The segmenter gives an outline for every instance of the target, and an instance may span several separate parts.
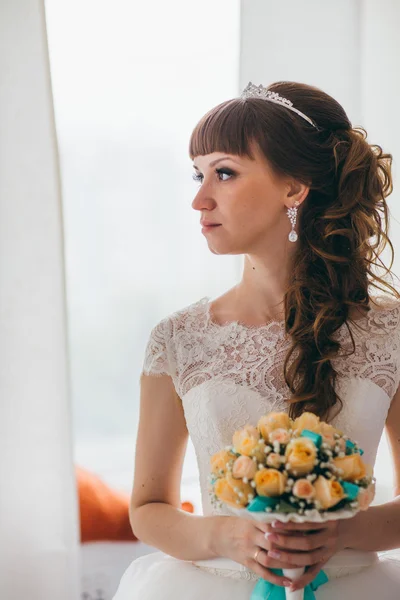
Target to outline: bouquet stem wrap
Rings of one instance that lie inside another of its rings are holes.
[[[281,587],[274,584],[261,578],[257,582],[253,590],[250,600],[315,600],[314,592],[319,587],[327,582],[328,578],[325,572],[321,570],[310,584],[303,589],[299,589],[291,593],[288,588]],[[295,579],[301,576],[304,571],[304,568],[287,569],[271,569],[275,574],[287,576],[292,579]]]
[[[297,580],[299,578],[303,575],[305,571],[305,567],[298,567],[296,568],[288,568],[282,569],[284,577],[287,577],[293,581]],[[304,600],[304,589],[299,589],[291,592],[289,588],[285,588],[286,600]]]

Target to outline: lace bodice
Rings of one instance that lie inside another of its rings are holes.
[[[145,353],[143,373],[156,375],[167,374],[171,376],[176,390],[182,401],[187,427],[197,456],[200,478],[203,514],[229,514],[228,510],[211,504],[208,488],[209,462],[210,456],[230,443],[234,432],[249,423],[255,424],[262,415],[273,410],[287,410],[285,399],[291,395],[283,377],[283,363],[291,342],[282,321],[274,321],[261,326],[249,326],[236,322],[221,325],[213,322],[210,313],[210,297],[204,298],[164,318],[152,329]],[[342,347],[341,353],[331,362],[338,373],[337,391],[343,401],[343,409],[331,422],[363,447],[365,461],[373,465],[389,407],[400,381],[400,303],[384,296],[374,298],[378,306],[372,305],[369,313],[355,323],[349,323],[356,345],[356,352],[349,357],[341,356],[352,349],[351,337],[345,323],[335,334]]]

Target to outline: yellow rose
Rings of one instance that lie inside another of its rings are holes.
[[[258,430],[254,426],[248,425],[241,430],[235,432],[232,439],[234,448],[235,448],[236,452],[244,455],[251,456],[253,451],[258,445],[260,437]]]
[[[231,451],[221,450],[213,455],[210,459],[211,471],[213,475],[217,477],[224,476],[227,471],[226,464],[233,464],[237,456]]]
[[[266,455],[265,450],[266,445],[264,440],[261,439],[251,452],[250,456],[253,458],[254,456],[257,460],[257,463],[265,463],[265,459]]]
[[[294,484],[292,490],[293,495],[303,499],[310,499],[314,498],[315,494],[315,489],[312,483],[306,479],[302,478],[297,480]]]
[[[309,474],[314,468],[314,462],[316,459],[317,453],[317,449],[312,440],[305,437],[299,437],[294,439],[287,445],[285,453],[286,458],[287,470],[295,476]]]
[[[269,442],[269,434],[276,429],[283,429],[287,430],[291,428],[292,423],[287,413],[283,412],[272,412],[268,414],[261,417],[258,422],[257,427],[265,441]]]
[[[320,420],[318,416],[313,413],[309,412],[304,412],[300,417],[296,418],[293,425],[293,429],[295,433],[299,435],[304,429],[317,433],[320,433]]]
[[[250,500],[249,495],[254,496],[254,491],[251,485],[244,483],[239,479],[234,479],[229,471],[226,476],[217,480],[214,485],[214,492],[221,501],[237,508],[244,507],[248,504]]]
[[[273,497],[282,495],[285,490],[287,479],[287,475],[273,468],[266,468],[258,471],[255,476],[254,480],[256,484],[256,491],[261,496]]]
[[[330,447],[334,447],[336,444],[336,440],[334,436],[338,432],[335,427],[331,425],[324,422],[320,422],[320,430],[319,432],[322,436],[325,443],[329,444]]]
[[[238,479],[242,479],[245,477],[248,479],[253,479],[257,471],[257,466],[256,462],[249,457],[244,455],[239,457],[235,460],[233,465],[232,472],[233,477]]]
[[[366,476],[366,466],[363,462],[360,455],[357,453],[341,457],[337,457],[332,460],[333,464],[338,468],[343,471],[338,473],[342,479],[346,481],[352,481],[360,479]]]
[[[344,491],[342,487],[338,481],[334,480],[329,480],[324,477],[321,474],[314,483],[315,493],[315,502],[319,502],[320,508],[327,509],[335,505],[344,498]]]

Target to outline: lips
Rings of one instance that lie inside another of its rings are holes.
[[[212,227],[219,226],[220,224],[204,221],[203,223],[202,221],[200,222],[201,226],[206,227]]]

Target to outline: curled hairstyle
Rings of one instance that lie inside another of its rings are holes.
[[[255,143],[277,176],[290,177],[310,187],[307,197],[298,210],[298,236],[289,285],[284,296],[285,331],[290,334],[292,344],[284,361],[284,378],[292,394],[289,400],[289,415],[294,419],[306,410],[328,420],[332,406],[339,405],[335,417],[344,405],[335,390],[336,372],[331,362],[341,349],[333,334],[345,323],[350,334],[354,353],[355,341],[347,321],[352,320],[350,312],[357,309],[367,313],[373,300],[369,294],[369,285],[381,290],[379,284],[387,287],[398,300],[400,295],[395,288],[372,271],[380,265],[390,276],[394,258],[394,249],[389,237],[389,209],[385,199],[392,191],[392,154],[383,153],[381,146],[368,144],[365,128],[354,128],[341,105],[332,97],[318,88],[301,83],[281,81],[267,87],[293,102],[294,106],[318,124],[319,131],[294,112],[276,104],[259,98],[236,98],[223,102],[205,114],[193,130],[189,144],[189,154],[192,160],[197,156],[220,152],[255,158],[252,149]],[[391,263],[387,269],[379,256],[388,243],[391,250]],[[296,358],[289,364],[292,354]]]

